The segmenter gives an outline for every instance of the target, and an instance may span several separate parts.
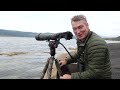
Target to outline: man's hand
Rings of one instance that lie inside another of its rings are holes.
[[[67,74],[62,75],[64,76],[60,76],[60,79],[71,79],[71,75]]]
[[[67,61],[65,60],[60,60],[59,62],[61,68],[62,66],[67,64]]]

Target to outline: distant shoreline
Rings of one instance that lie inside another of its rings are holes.
[[[0,37],[34,37],[32,36],[16,36],[12,35],[14,36],[10,35],[0,35]]]
[[[35,32],[25,32],[21,31],[11,30],[0,29],[0,37],[34,37],[39,33]],[[106,40],[115,40],[120,41],[120,36],[116,37],[108,37],[110,38],[107,37],[106,39],[105,35],[103,38]],[[75,38],[75,36],[72,37]],[[102,36],[101,35],[101,37],[102,37]]]

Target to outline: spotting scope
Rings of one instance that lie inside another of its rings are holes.
[[[59,39],[64,38],[67,40],[69,40],[73,38],[73,34],[69,31],[65,31],[67,32],[54,33],[40,33],[37,35],[35,37],[36,40],[40,41],[49,40],[47,41],[52,40],[59,40],[57,39],[61,40]]]

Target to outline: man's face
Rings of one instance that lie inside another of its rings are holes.
[[[83,20],[79,21],[74,21],[76,22],[72,21],[71,25],[72,23],[72,28],[74,33],[79,40],[84,40],[84,39],[87,35],[89,31],[89,28],[87,23]]]

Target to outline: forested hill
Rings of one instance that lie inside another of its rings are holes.
[[[116,40],[119,41],[120,41],[120,36],[112,38],[104,38],[107,40],[115,40],[116,42]]]
[[[0,36],[10,37],[8,36],[15,37],[36,37],[34,36],[38,33],[29,32],[25,32],[12,30],[8,30],[0,29]]]

